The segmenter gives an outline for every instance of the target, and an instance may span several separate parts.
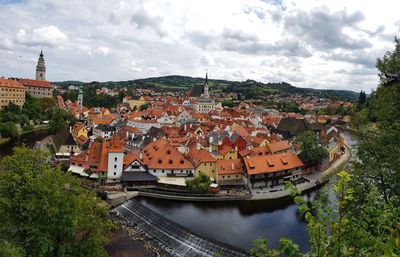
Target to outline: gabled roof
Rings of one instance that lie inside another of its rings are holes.
[[[277,152],[284,151],[291,149],[291,146],[287,140],[283,140],[285,141],[281,141],[272,143],[268,143],[267,146],[271,153],[273,154]]]
[[[131,151],[129,152],[125,155],[124,156],[123,163],[124,169],[128,166],[132,164],[134,161],[138,161],[141,165],[142,164],[141,160],[138,158],[134,151]]]
[[[208,163],[215,162],[216,160],[211,154],[210,152],[202,148],[201,149],[197,149],[197,147],[195,144],[189,151],[186,155],[191,161],[195,167],[197,167],[202,163]]]
[[[308,130],[308,127],[306,122],[304,119],[288,118],[283,118],[280,122],[277,128],[278,131],[281,131],[289,133],[290,138],[291,137],[299,135],[303,133]]]
[[[42,81],[29,79],[19,79],[20,83],[25,86],[31,86],[45,88],[53,88],[53,86],[50,82],[46,81]]]
[[[237,174],[241,174],[243,173],[243,169],[242,164],[240,159],[236,159],[234,160],[217,160],[217,167],[218,175],[226,175]]]
[[[53,141],[56,148],[55,150],[58,151],[62,145],[77,145],[77,144],[73,138],[71,133],[65,128],[61,128],[53,137]]]
[[[192,164],[176,149],[169,144],[165,139],[158,139],[147,146],[142,150],[143,158],[143,163],[146,164],[149,169],[160,169],[173,170],[180,169],[178,170],[192,169],[194,168]]]

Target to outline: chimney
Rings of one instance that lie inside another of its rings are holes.
[[[153,142],[157,141],[156,140],[155,136],[153,139]]]
[[[143,154],[141,152],[139,155],[139,159],[142,160],[143,160]]]
[[[232,165],[232,170],[234,170],[234,163],[230,164]]]
[[[211,135],[209,138],[209,143],[211,144],[213,140],[213,137]]]
[[[187,129],[187,124],[185,122],[184,127],[184,131],[188,130]]]

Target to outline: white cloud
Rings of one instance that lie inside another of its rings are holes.
[[[16,42],[24,45],[31,46],[39,45],[53,47],[65,43],[68,39],[67,35],[54,26],[48,26],[46,27],[42,27],[32,30],[34,31],[28,32],[23,29],[19,30],[16,35]]]
[[[36,58],[43,45],[50,80],[69,80],[100,81],[132,79],[151,76],[175,74],[193,76],[203,76],[207,67],[211,78],[238,80],[253,79],[266,82],[272,81],[286,81],[301,87],[319,87],[361,90],[369,90],[377,86],[377,78],[374,74],[374,61],[394,46],[393,39],[400,32],[398,24],[398,11],[389,0],[359,2],[344,0],[329,1],[325,0],[239,0],[235,1],[227,0],[147,0],[101,0],[97,1],[61,0],[57,1],[35,0],[0,5],[0,57],[3,61],[1,67],[6,76],[33,77]]]
[[[11,50],[14,48],[14,44],[13,43],[10,39],[6,38],[4,40],[0,41],[0,49]]]
[[[110,50],[108,47],[99,47],[96,49],[96,53],[106,56],[109,54]]]

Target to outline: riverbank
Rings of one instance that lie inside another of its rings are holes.
[[[270,200],[273,200],[290,197],[289,192],[285,189],[284,185],[280,185],[273,188],[254,189],[250,190],[250,195],[248,190],[234,190],[233,193],[226,193],[217,195],[212,197],[204,196],[195,196],[180,194],[176,194],[157,192],[153,192],[149,190],[138,191],[139,196],[169,200],[177,201],[198,202],[215,202],[238,201]],[[351,151],[347,147],[345,153],[328,168],[325,171],[308,175],[302,175],[307,181],[296,185],[296,188],[302,193],[304,193],[322,186],[329,181],[329,177],[338,172],[339,168],[346,164],[351,157]]]

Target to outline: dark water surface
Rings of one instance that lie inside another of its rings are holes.
[[[297,206],[290,200],[280,200],[231,202],[223,203],[219,202],[213,203],[194,203],[156,199],[146,198],[139,198],[140,202],[158,212],[168,218],[180,224],[189,228],[202,235],[230,244],[247,249],[251,248],[253,240],[261,237],[267,239],[269,246],[275,248],[279,246],[279,238],[286,237],[298,244],[303,252],[309,249],[308,238],[309,240],[305,222],[302,215],[298,213]],[[352,148],[358,142],[351,138],[349,134],[345,133],[343,135],[347,143]],[[330,196],[334,194],[330,187],[336,180],[334,176],[330,182],[324,187],[328,192]],[[304,196],[309,200],[314,199],[318,197],[318,189]]]
[[[42,140],[49,135],[49,130],[44,129],[44,130],[35,131],[33,132],[22,135],[19,139],[11,140],[8,142],[0,145],[0,159],[4,157],[5,156],[12,154],[12,149],[17,146],[26,145],[26,146],[31,148],[35,145],[36,141],[40,141]]]

